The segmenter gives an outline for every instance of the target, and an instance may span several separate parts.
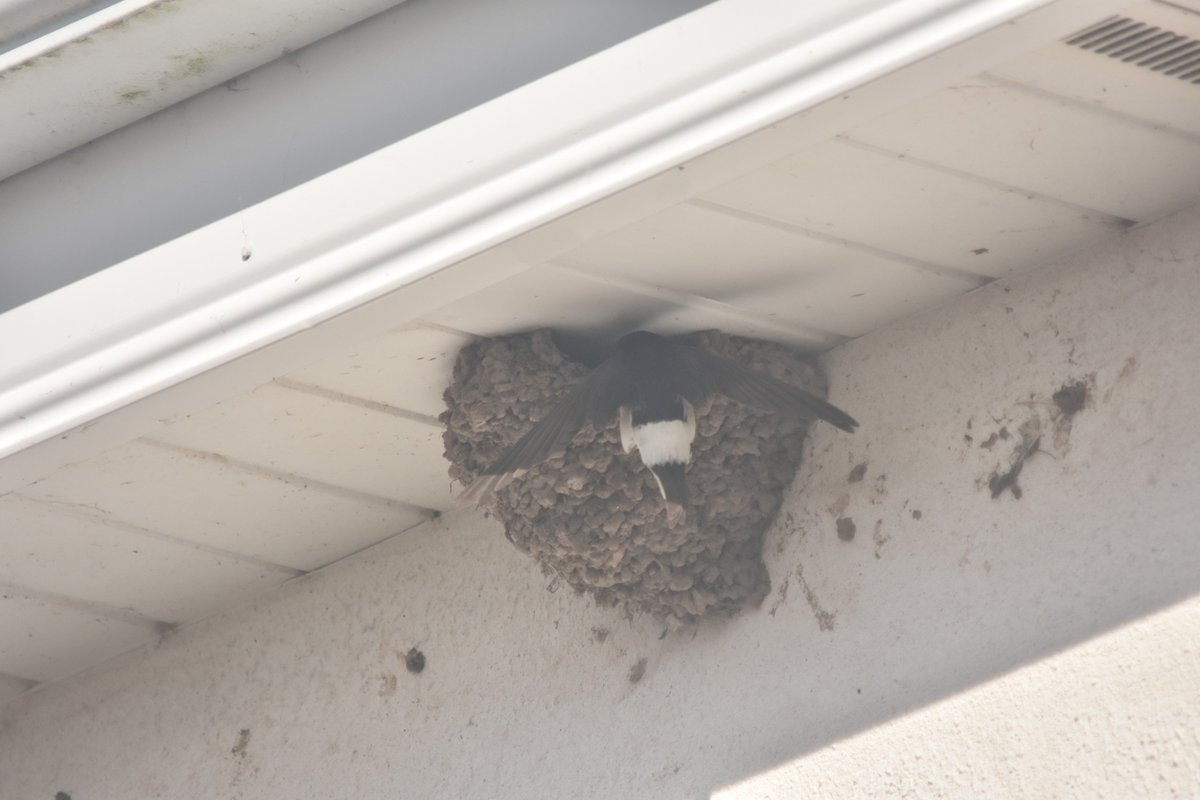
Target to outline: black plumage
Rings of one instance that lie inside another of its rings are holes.
[[[463,492],[462,500],[473,503],[502,488],[525,471],[566,447],[585,424],[600,432],[620,415],[624,449],[638,448],[643,460],[654,473],[674,522],[681,518],[682,503],[686,493],[682,480],[682,466],[687,462],[694,430],[693,408],[702,406],[712,394],[719,394],[758,410],[804,419],[820,419],[851,433],[858,424],[851,416],[812,394],[735,361],[640,330],[620,338],[615,351],[484,472]]]

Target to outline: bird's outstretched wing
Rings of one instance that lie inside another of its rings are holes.
[[[604,428],[617,413],[621,402],[618,373],[622,367],[616,359],[609,359],[596,368],[581,384],[570,390],[562,400],[527,432],[495,462],[484,470],[459,497],[462,503],[478,503],[486,496],[505,487],[515,478],[567,446],[586,422],[598,431]]]
[[[845,431],[853,432],[858,423],[847,413],[804,390],[774,378],[734,360],[713,354],[689,345],[678,345],[683,352],[682,359],[707,394],[718,393],[750,407],[782,415],[804,419],[821,419]],[[697,405],[707,398],[688,398]]]

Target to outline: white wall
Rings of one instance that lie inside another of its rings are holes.
[[[863,423],[854,437],[821,428],[765,550],[775,589],[761,608],[734,620],[663,633],[663,625],[597,608],[566,590],[550,593],[544,576],[507,543],[495,524],[466,514],[444,518],[134,653],[12,703],[0,715],[0,798],[140,798],[629,797],[1065,797],[1188,796],[1200,785],[1200,535],[1200,423],[1200,276],[1200,210],[1193,210],[1031,276],[1012,279],[842,347],[827,360],[835,399]],[[985,484],[1037,419],[1043,452],[1031,453],[1020,477],[1023,496],[992,498]],[[1092,381],[1090,401],[1069,425],[1054,420],[1052,392],[1075,378]],[[423,674],[407,673],[401,656],[415,645],[428,656]],[[835,534],[839,516],[853,519],[857,536],[846,543]],[[853,466],[868,464],[863,481],[847,481]],[[630,669],[646,659],[642,680],[631,683]],[[982,446],[1004,427],[1011,437]]]

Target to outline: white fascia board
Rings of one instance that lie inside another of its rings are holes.
[[[0,341],[24,343],[0,352],[0,457],[0,491],[27,483],[64,461],[122,439],[119,424],[101,436],[83,437],[101,416],[145,398],[150,421],[176,412],[163,391],[221,365],[227,395],[249,385],[251,368],[262,381],[292,364],[261,359],[262,349],[314,328],[346,334],[349,319],[378,310],[394,325],[521,270],[525,264],[490,247],[669,168],[1042,6],[1073,6],[1076,14],[1098,12],[1096,0],[898,0],[800,4],[787,0],[722,0],[326,175],[0,316]],[[222,395],[193,393],[189,402],[213,401]]]
[[[398,4],[401,0],[343,0],[337,3],[314,0],[121,0],[0,54],[0,90],[8,113],[0,130],[0,180],[194,95]]]

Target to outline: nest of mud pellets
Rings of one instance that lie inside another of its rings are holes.
[[[685,522],[671,529],[666,523],[665,507],[652,476],[635,452],[626,455],[621,449],[616,418],[602,432],[585,425],[565,451],[548,459],[484,501],[483,506],[504,524],[507,537],[519,550],[534,557],[547,573],[596,598],[596,602],[690,621],[703,616],[727,616],[760,603],[771,587],[761,553],[764,533],[775,517],[801,459],[806,423],[756,411],[719,396],[697,409],[697,434],[686,476],[690,494]],[[556,346],[550,330],[472,342],[458,354],[451,386],[445,391],[444,444],[452,478],[467,485],[553,407],[562,396],[588,374],[588,368],[566,357]],[[827,384],[812,362],[780,345],[706,331],[678,339],[739,361],[824,398]]]

